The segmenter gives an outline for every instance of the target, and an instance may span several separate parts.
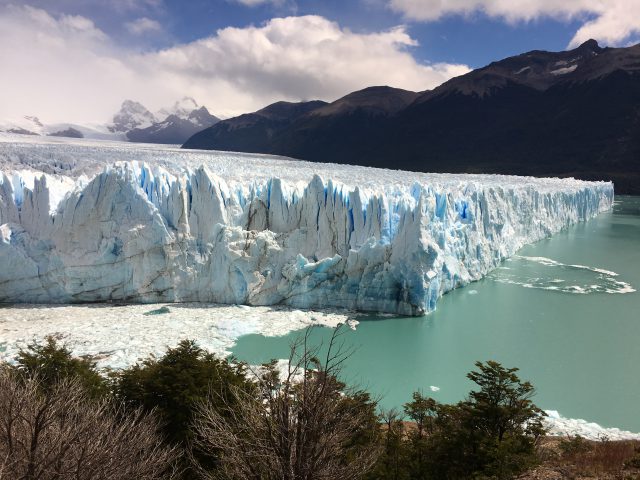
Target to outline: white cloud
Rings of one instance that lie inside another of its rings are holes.
[[[415,43],[403,27],[369,34],[356,34],[319,16],[276,18],[261,26],[221,29],[213,36],[165,50],[143,54],[124,50],[84,17],[53,17],[43,10],[27,7],[0,7],[0,63],[3,72],[0,76],[0,119],[30,114],[40,115],[44,121],[106,121],[126,98],[137,99],[153,111],[187,94],[208,106],[214,114],[228,116],[254,110],[274,101],[313,99],[333,100],[351,91],[373,85],[388,85],[415,90],[431,88],[454,76],[469,71],[464,65],[418,63],[410,52]]]
[[[387,0],[390,8],[402,14],[408,19],[420,21],[434,21],[449,15],[468,16],[482,14],[495,18],[500,18],[510,23],[534,20],[541,17],[553,18],[563,20],[577,19],[586,21],[571,40],[570,46],[575,46],[592,37],[610,45],[625,44],[632,36],[640,34],[640,1],[635,0],[469,0]]]
[[[614,45],[622,45],[626,46],[630,43],[637,43],[637,38],[640,34],[640,2],[635,0],[623,1],[625,0],[618,0],[605,9],[594,19],[585,23],[576,33],[573,38],[570,45],[575,46],[588,39],[594,38],[607,44]]]
[[[415,90],[422,90],[436,86],[451,77],[469,71],[465,66],[446,64],[425,65],[417,63],[407,49],[417,44],[402,27],[371,34],[357,34],[341,28],[336,24],[318,16],[274,18],[262,27],[226,28],[218,31],[216,36],[164,51],[152,56],[150,60],[164,71],[176,73],[184,72],[191,79],[204,86],[209,79],[214,79],[243,94],[271,100],[282,99],[296,100],[318,98],[332,100],[351,91],[373,85],[385,84]]]
[[[146,17],[142,17],[125,24],[126,29],[133,35],[143,35],[149,33],[158,33],[162,31],[162,26],[157,21],[150,19]]]

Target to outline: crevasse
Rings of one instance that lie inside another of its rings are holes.
[[[228,162],[222,169],[215,157],[193,157],[185,164],[154,160],[142,162],[130,161],[133,156],[105,154],[93,173],[42,168],[58,160],[34,151],[38,157],[37,169],[32,162],[26,170],[11,169],[7,153],[0,178],[0,302],[207,302],[256,305],[283,304],[300,308],[336,307],[419,316],[433,310],[441,294],[481,278],[517,249],[610,208],[614,197],[611,183],[498,176],[431,175],[336,166],[334,179],[329,164],[312,164],[294,179],[285,169],[296,162],[273,159],[270,169],[265,158],[256,156],[256,175],[248,180],[246,172],[236,176]],[[238,169],[251,168],[251,156],[234,159]],[[122,156],[128,161],[109,163]]]

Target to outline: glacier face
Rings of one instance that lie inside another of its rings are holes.
[[[36,139],[0,135],[0,302],[209,302],[256,305],[287,305],[299,308],[336,307],[419,316],[434,309],[441,294],[482,277],[526,243],[531,243],[610,208],[614,199],[612,183],[490,175],[426,174],[307,162],[261,155],[187,151],[162,146],[59,139]]]

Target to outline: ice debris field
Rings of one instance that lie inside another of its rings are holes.
[[[172,147],[107,142],[3,136],[0,142],[0,302],[65,303],[119,301],[138,303],[165,302],[195,302],[258,305],[286,305],[297,308],[338,308],[419,316],[435,309],[438,298],[447,291],[483,277],[522,247],[610,208],[614,197],[612,183],[493,175],[429,174],[297,161],[271,156],[182,150]]]

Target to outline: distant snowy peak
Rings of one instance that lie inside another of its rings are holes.
[[[158,111],[157,116],[158,119],[165,119],[171,115],[174,115],[182,119],[187,119],[194,110],[198,110],[200,107],[196,101],[191,97],[185,97],[175,102],[173,106],[169,108],[164,108]]]
[[[70,123],[58,123],[50,124],[44,123],[35,116],[25,116],[20,119],[8,121],[0,123],[0,132],[3,132],[35,136],[51,136],[111,140],[125,140],[124,133],[110,131],[106,125],[81,125]]]
[[[24,116],[24,119],[29,122],[38,127],[43,127],[43,125],[38,118],[39,117],[33,116]]]
[[[0,131],[11,133],[15,133],[29,135],[40,135],[44,134],[44,126],[36,116],[25,116],[19,119],[13,119],[0,123]]]
[[[196,133],[215,124],[221,120],[210,114],[206,107],[200,106],[192,97],[184,97],[180,100],[176,101],[172,107],[159,110],[156,116],[157,120],[150,124],[136,126],[126,131],[126,136],[129,141],[141,143],[182,144],[189,138]]]
[[[210,114],[208,110],[204,106],[186,113],[182,112],[169,114],[163,121],[155,123],[145,128],[135,128],[127,132],[127,140],[134,142],[172,144],[182,144],[197,132],[212,126],[220,121],[218,118]]]
[[[145,107],[141,103],[130,100],[125,100],[122,105],[119,111],[114,115],[112,124],[109,128],[110,131],[115,132],[126,132],[134,128],[145,128],[158,122],[157,118]]]
[[[174,144],[181,144],[196,133],[215,124],[220,121],[217,117],[211,114],[206,107],[200,106],[192,97],[184,97],[174,103],[170,108],[161,109],[156,115],[139,102],[131,100],[125,100],[118,111],[109,123],[96,125],[81,125],[69,123],[45,124],[37,116],[26,116],[8,121],[0,122],[0,132],[28,135],[43,136],[55,136],[109,140],[128,140],[134,142]]]

